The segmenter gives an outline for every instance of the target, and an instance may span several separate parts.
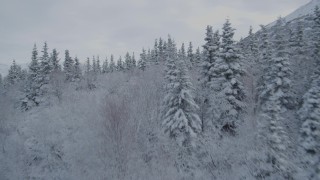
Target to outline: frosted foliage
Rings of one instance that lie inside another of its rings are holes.
[[[204,56],[203,61],[201,65],[202,82],[204,86],[204,87],[209,88],[212,83],[215,73],[213,70],[215,64],[219,57],[220,53],[219,54],[220,42],[220,36],[218,31],[217,30],[214,34],[212,31],[212,27],[210,26],[207,27],[206,38],[205,37],[206,44],[203,46],[204,50]]]
[[[52,69],[52,64],[49,57],[48,51],[48,47],[46,42],[45,41],[44,46],[42,51],[42,55],[40,59],[40,73],[39,75],[41,79],[41,85],[44,85],[49,83],[50,79],[50,74],[53,68]]]
[[[288,53],[285,48],[285,41],[283,35],[283,30],[281,20],[280,18],[275,28],[277,33],[274,40],[273,40],[272,44],[274,48],[274,52],[272,58],[269,63],[265,66],[266,75],[263,80],[263,84],[261,88],[260,87],[261,91],[259,97],[262,104],[271,96],[275,93],[278,97],[283,107],[289,107],[292,102],[292,97],[290,89],[292,85],[291,84],[291,79],[292,71],[291,71],[288,57]]]
[[[147,56],[145,49],[143,49],[141,55],[140,53],[140,58],[138,62],[138,68],[143,71],[145,71],[146,68]]]
[[[303,100],[303,104],[299,112],[300,118],[303,123],[300,131],[301,133],[301,144],[303,148],[306,155],[306,161],[310,177],[314,177],[316,179],[320,177],[319,165],[320,155],[320,76],[313,81],[312,86],[308,92],[304,95]]]
[[[240,122],[240,116],[245,110],[245,102],[244,104],[245,95],[244,88],[240,79],[244,72],[241,66],[240,61],[241,57],[239,51],[236,47],[233,40],[234,30],[231,25],[228,19],[223,27],[222,41],[221,45],[221,49],[219,57],[214,64],[214,67],[209,70],[214,74],[214,78],[212,83],[210,83],[210,88],[213,89],[218,96],[215,98],[219,101],[212,101],[213,112],[219,112],[218,121],[221,122],[217,124],[220,128],[234,129]],[[216,106],[216,104],[221,104],[221,106]]]
[[[263,26],[255,33],[250,29],[249,35],[238,42],[232,39],[235,32],[228,19],[222,29],[213,31],[212,26],[207,26],[202,47],[196,48],[190,43],[178,47],[170,36],[165,40],[157,38],[151,48],[143,49],[137,61],[130,49],[120,51],[129,53],[119,56],[108,56],[100,68],[100,60],[98,55],[85,59],[79,59],[70,55],[68,50],[63,53],[64,57],[59,62],[59,52],[54,48],[50,54],[46,44],[38,51],[36,45],[31,50],[27,69],[14,60],[8,72],[0,80],[0,180],[28,179],[85,180],[89,179],[144,180],[154,179],[195,180],[217,179],[316,180],[320,180],[320,103],[319,52],[320,12],[317,8],[313,15],[300,16],[285,23],[280,19],[275,26]],[[306,6],[318,4],[320,0],[314,0]],[[187,39],[179,39],[179,42],[191,42]]]
[[[166,77],[168,82],[166,85],[166,89],[167,93],[164,99],[163,106],[163,125],[165,129],[165,132],[169,133],[171,137],[176,138],[181,145],[187,141],[189,141],[191,137],[195,137],[197,133],[201,130],[201,121],[199,117],[196,112],[199,107],[198,107],[193,98],[192,93],[193,87],[187,74],[187,70],[186,65],[183,59],[178,59],[177,55],[174,54],[175,52],[174,44],[170,38],[168,41],[168,52],[169,50],[167,57],[167,73]]]
[[[68,50],[66,50],[65,53],[65,58],[63,66],[64,64],[64,70],[66,81],[68,81],[69,82],[75,80],[73,79],[74,75],[74,60],[71,58]]]

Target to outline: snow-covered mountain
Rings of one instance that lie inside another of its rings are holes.
[[[313,0],[308,3],[302,6],[294,11],[288,15],[283,18],[287,21],[285,22],[287,22],[295,19],[301,17],[308,15],[313,14],[314,10],[315,7],[318,6],[320,7],[320,0]],[[267,25],[270,27],[274,25],[275,25],[276,21],[275,21]]]
[[[306,16],[304,15],[312,14],[314,10],[314,9],[317,5],[320,6],[320,0],[313,0],[311,1],[305,5],[302,6],[290,14],[285,17],[286,20],[289,21],[290,21],[299,17]]]

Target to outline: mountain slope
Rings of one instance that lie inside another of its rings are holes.
[[[320,7],[320,0],[313,0],[308,3],[302,6],[294,11],[288,15],[283,18],[287,21],[285,22],[287,22],[291,21],[297,18],[312,14],[313,14],[314,10],[315,7],[318,6]],[[269,27],[275,25],[276,21],[274,21],[267,26]]]
[[[316,6],[320,6],[320,0],[313,0],[307,4],[303,6],[302,6],[290,14],[285,17],[286,20],[289,21],[290,21],[299,17],[300,17],[311,14],[313,13],[314,9]]]

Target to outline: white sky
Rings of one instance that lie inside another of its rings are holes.
[[[99,55],[103,59],[112,53],[117,57],[128,52],[135,52],[137,60],[143,46],[144,48],[152,47],[155,38],[162,37],[166,38],[169,33],[178,43],[192,41],[195,46],[202,46],[206,25],[212,25],[214,29],[220,29],[226,18],[230,19],[233,27],[237,29],[235,38],[245,37],[251,24],[256,31],[260,24],[267,24],[273,21],[278,17],[287,15],[302,5],[307,3],[311,0],[112,0],[0,0],[0,64],[10,64],[14,58],[20,64],[30,63],[31,51],[35,42],[40,50],[46,40],[50,49],[55,48],[60,52],[61,61],[63,61],[65,49],[69,49],[72,56],[77,55],[83,63],[87,56]]]

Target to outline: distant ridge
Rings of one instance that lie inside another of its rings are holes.
[[[313,14],[314,10],[314,8],[318,5],[320,8],[320,0],[313,0],[308,3],[295,10],[295,11],[284,17],[284,18],[287,22],[295,19],[301,17],[311,14]],[[273,22],[269,24],[268,27],[270,27],[276,24],[274,23],[276,22]]]

